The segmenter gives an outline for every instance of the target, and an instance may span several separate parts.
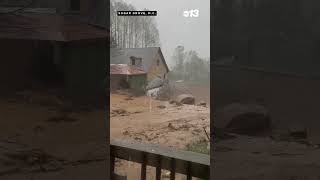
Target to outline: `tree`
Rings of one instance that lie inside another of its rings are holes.
[[[177,46],[174,51],[173,58],[174,63],[175,61],[175,65],[174,70],[178,72],[182,72],[183,68],[183,64],[185,56],[184,50],[184,46]]]
[[[199,57],[199,55],[196,51],[192,50],[185,52],[183,46],[179,46],[177,47],[176,47],[174,52],[173,59],[175,63],[172,74],[170,75],[174,78],[183,79],[189,81],[208,81],[210,77],[209,75],[210,71],[210,61]]]

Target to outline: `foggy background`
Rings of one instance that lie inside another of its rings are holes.
[[[136,7],[138,11],[139,10],[143,10],[145,8],[152,10],[158,11],[158,15],[155,17],[157,25],[159,30],[160,38],[160,42],[163,53],[170,67],[172,64],[172,57],[175,48],[179,45],[184,46],[185,50],[194,50],[198,52],[199,56],[206,59],[210,57],[210,0],[167,0],[163,1],[155,0],[124,0],[124,2],[129,3]],[[188,18],[183,16],[183,11],[192,9],[198,9],[200,12],[199,17],[195,18]]]

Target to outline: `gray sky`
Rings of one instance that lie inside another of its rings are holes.
[[[185,50],[196,50],[200,56],[206,58],[210,57],[210,0],[123,0],[126,2],[131,4],[137,8],[137,10],[142,10],[143,8],[147,8],[150,10],[155,10],[159,12],[156,18],[160,35],[161,46],[165,57],[170,65],[171,64],[170,60],[173,53],[174,48],[179,45],[183,45],[185,48]],[[199,17],[195,18],[187,18],[183,16],[183,11],[192,9],[198,9],[200,12]]]

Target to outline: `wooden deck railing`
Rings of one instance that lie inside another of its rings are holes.
[[[158,145],[146,144],[136,142],[127,140],[111,140],[111,173],[115,174],[114,173],[115,169],[115,160],[116,158],[133,162],[141,164],[141,180],[146,180],[147,173],[146,168],[147,166],[151,166],[156,168],[156,180],[161,180],[161,170],[166,170],[170,171],[170,180],[174,180],[177,173],[183,174],[187,176],[187,180],[191,180],[193,176],[194,177],[206,180],[210,180],[210,157],[207,155],[200,154],[187,151],[178,150],[170,148],[159,147]]]

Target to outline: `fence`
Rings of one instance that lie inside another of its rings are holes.
[[[111,172],[114,174],[115,170],[115,160],[116,158],[133,162],[140,163],[141,165],[141,180],[146,180],[147,174],[146,167],[151,166],[156,168],[156,180],[161,180],[161,170],[170,170],[170,180],[174,180],[176,177],[176,173],[183,174],[187,176],[187,180],[191,180],[193,176],[194,177],[206,180],[210,180],[210,156],[186,151],[169,148],[160,147],[156,145],[149,144],[145,144],[137,142],[126,140],[113,140],[111,143]],[[115,180],[120,179],[119,176],[113,175]],[[121,178],[126,179],[125,176]]]

